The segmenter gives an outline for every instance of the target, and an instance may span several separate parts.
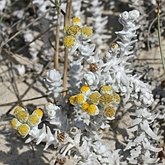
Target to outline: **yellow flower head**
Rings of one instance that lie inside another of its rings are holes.
[[[65,36],[64,39],[64,46],[67,48],[71,48],[76,44],[76,40],[73,36],[69,35],[70,36]]]
[[[30,129],[29,125],[25,124],[21,124],[18,128],[18,132],[22,137],[26,137],[30,131]]]
[[[112,92],[112,87],[109,85],[105,85],[101,87],[100,92],[102,94],[106,94],[104,93],[111,94]]]
[[[37,114],[34,114],[30,115],[27,122],[29,126],[33,127],[38,125],[41,121]]]
[[[81,28],[81,33],[83,37],[91,37],[93,35],[93,31],[90,27],[86,26],[85,26]]]
[[[82,109],[82,110],[86,111],[88,109],[89,105],[89,103],[88,102],[84,102],[81,107]]]
[[[80,35],[81,31],[81,28],[77,25],[73,25],[69,27],[68,27],[66,31],[67,34],[69,35],[76,36]]]
[[[86,85],[83,85],[80,89],[81,93],[85,94],[89,94],[90,92],[90,87]]]
[[[97,105],[98,104],[99,104],[100,99],[101,95],[98,91],[94,91],[93,93],[89,95],[90,102]]]
[[[86,100],[86,98],[84,94],[80,93],[81,94],[77,94],[76,97],[76,104],[81,104],[85,102]]]
[[[69,99],[70,104],[75,105],[76,103],[76,98],[77,96],[75,94],[73,97],[72,95]]]
[[[26,111],[23,107],[19,106],[16,106],[14,109],[14,114],[15,116],[18,112],[22,111]]]
[[[109,106],[105,108],[104,113],[105,116],[111,118],[115,116],[116,112],[115,108],[111,106]]]
[[[113,100],[113,95],[107,94],[102,94],[100,98],[100,102],[104,105],[106,105],[110,104]]]
[[[15,118],[13,118],[10,122],[10,123],[12,127],[12,128],[17,129],[19,125],[20,127],[21,123]]]
[[[36,115],[41,119],[43,116],[43,110],[39,108],[38,108],[34,110],[32,114]]]
[[[67,33],[65,32],[69,29],[70,25],[69,27],[68,25],[64,27],[64,32]]]
[[[26,122],[29,116],[29,113],[26,111],[18,111],[20,112],[16,113],[15,117],[22,123]]]
[[[74,17],[72,20],[72,24],[75,25],[79,25],[80,27],[81,23],[81,19],[78,17]]]
[[[97,106],[93,104],[92,105],[91,103],[86,111],[89,115],[94,116],[99,114],[99,110]]]
[[[116,93],[113,93],[113,101],[116,103],[120,103],[121,97],[120,99],[120,95]]]

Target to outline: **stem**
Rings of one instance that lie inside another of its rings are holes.
[[[59,41],[60,27],[60,2],[56,2],[57,16],[57,22],[56,33],[56,37],[55,42],[56,40],[55,44],[55,48],[54,61],[54,67],[57,71],[58,70],[59,60]]]
[[[64,61],[64,72],[63,83],[64,91],[67,91],[67,76],[68,62],[68,53],[69,53],[67,48],[65,48]],[[67,0],[66,11],[66,13],[64,23],[65,28],[66,26],[70,25],[71,15],[72,0]],[[64,92],[64,97],[66,94],[66,92]]]
[[[163,55],[162,47],[161,42],[161,37],[160,24],[160,0],[157,0],[157,18],[158,30],[158,34],[159,46],[161,58],[163,66],[163,69],[165,73],[165,59]]]

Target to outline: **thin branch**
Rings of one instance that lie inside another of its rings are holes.
[[[54,62],[54,67],[57,71],[58,69],[58,67],[59,63],[58,65],[59,61],[59,40],[60,36],[59,38],[60,30],[60,8],[61,2],[60,1],[56,1],[57,16],[57,23],[56,32],[55,47]]]
[[[25,102],[39,99],[46,97],[48,97],[48,95],[41,95],[43,96],[33,97],[28,99],[24,99],[20,101],[22,102]],[[3,106],[9,106],[14,104],[14,105],[18,103],[18,101],[14,101],[12,102],[1,104],[0,103],[1,108]]]
[[[67,76],[68,62],[68,53],[69,53],[67,48],[65,48],[64,61],[64,72],[63,83],[64,91],[68,90],[67,89]],[[71,16],[72,4],[72,0],[67,0],[66,11],[65,17],[64,24],[65,27],[69,25],[70,25]],[[66,93],[64,93],[64,95],[65,97]]]
[[[162,62],[164,71],[165,73],[165,59],[163,55],[162,46],[161,41],[161,37],[160,24],[160,0],[157,0],[157,19],[158,29],[158,33],[159,45],[161,57]]]
[[[18,87],[16,81],[15,76],[13,70],[12,62],[10,60],[9,64],[9,68],[11,68],[9,71],[9,73],[11,81],[11,85],[13,88],[15,94],[18,100],[17,103],[18,101],[18,105],[22,105],[21,100],[19,93]]]

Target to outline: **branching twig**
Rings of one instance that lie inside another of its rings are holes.
[[[43,74],[45,70],[50,64],[50,62],[48,62],[45,66],[44,68],[43,66],[43,69],[40,74],[39,73],[35,80],[33,80],[33,81],[26,90],[20,97],[21,101],[22,100],[32,87],[36,82],[39,77]],[[11,111],[18,103],[17,101],[16,104],[13,105],[6,113],[7,116]]]
[[[46,13],[45,13],[40,17],[36,18],[35,20],[30,23],[25,27],[20,30],[11,37],[4,43],[3,43],[1,47],[5,46],[7,44],[12,40],[26,29],[35,23],[46,15]]]

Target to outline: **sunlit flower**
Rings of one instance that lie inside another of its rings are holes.
[[[112,106],[107,106],[109,107],[106,107],[104,111],[104,115],[109,118],[113,118],[114,117],[116,113],[116,109]]]
[[[121,99],[119,94],[115,93],[113,93],[113,101],[117,103],[119,103]]]
[[[88,102],[84,102],[81,107],[82,109],[82,110],[86,111],[88,109],[89,105],[89,103]]]
[[[75,105],[76,103],[76,96],[71,96],[69,99],[70,104]]]
[[[80,27],[81,23],[81,19],[78,17],[74,17],[72,20],[73,25],[79,25]]]
[[[90,27],[86,26],[83,26],[81,29],[81,33],[83,37],[91,37],[93,35],[93,31]]]
[[[32,127],[33,127],[39,124],[41,120],[41,118],[39,118],[37,114],[31,114],[33,115],[29,115],[29,117],[27,121],[28,125]]]
[[[19,125],[20,127],[21,123],[15,118],[13,118],[10,122],[10,123],[12,127],[12,128],[17,129]]]
[[[95,91],[89,95],[90,102],[96,105],[99,104],[100,99],[101,95],[98,91]]]
[[[44,117],[43,116],[43,110],[40,108],[38,108],[34,110],[32,114],[34,114],[38,116],[40,118]]]
[[[14,108],[14,112],[13,112],[15,116],[18,112],[22,111],[26,111],[23,107],[19,106],[17,106]]]
[[[71,25],[73,26],[69,26],[66,31],[67,34],[73,36],[77,36],[81,34],[81,28],[77,25]]]
[[[80,89],[81,93],[86,94],[86,95],[90,93],[90,87],[86,85],[83,85]]]
[[[93,104],[92,105],[91,103],[86,111],[89,115],[94,116],[99,114],[99,110],[97,106]]]
[[[103,85],[100,90],[100,93],[103,94],[111,94],[112,92],[112,86],[108,85]]]
[[[110,104],[113,100],[113,95],[107,94],[102,94],[100,98],[100,102],[104,105],[106,105]]]
[[[26,111],[20,111],[16,113],[15,117],[21,122],[22,122],[22,123],[27,121],[29,116],[29,113]]]
[[[18,132],[22,137],[26,137],[30,131],[30,129],[29,125],[25,124],[21,124],[18,128]]]
[[[81,104],[85,102],[86,100],[86,98],[84,94],[80,93],[81,94],[77,94],[76,97],[76,102],[77,104]]]
[[[69,35],[70,36],[65,36],[64,39],[64,46],[67,48],[71,48],[76,44],[76,40],[73,36]]]

